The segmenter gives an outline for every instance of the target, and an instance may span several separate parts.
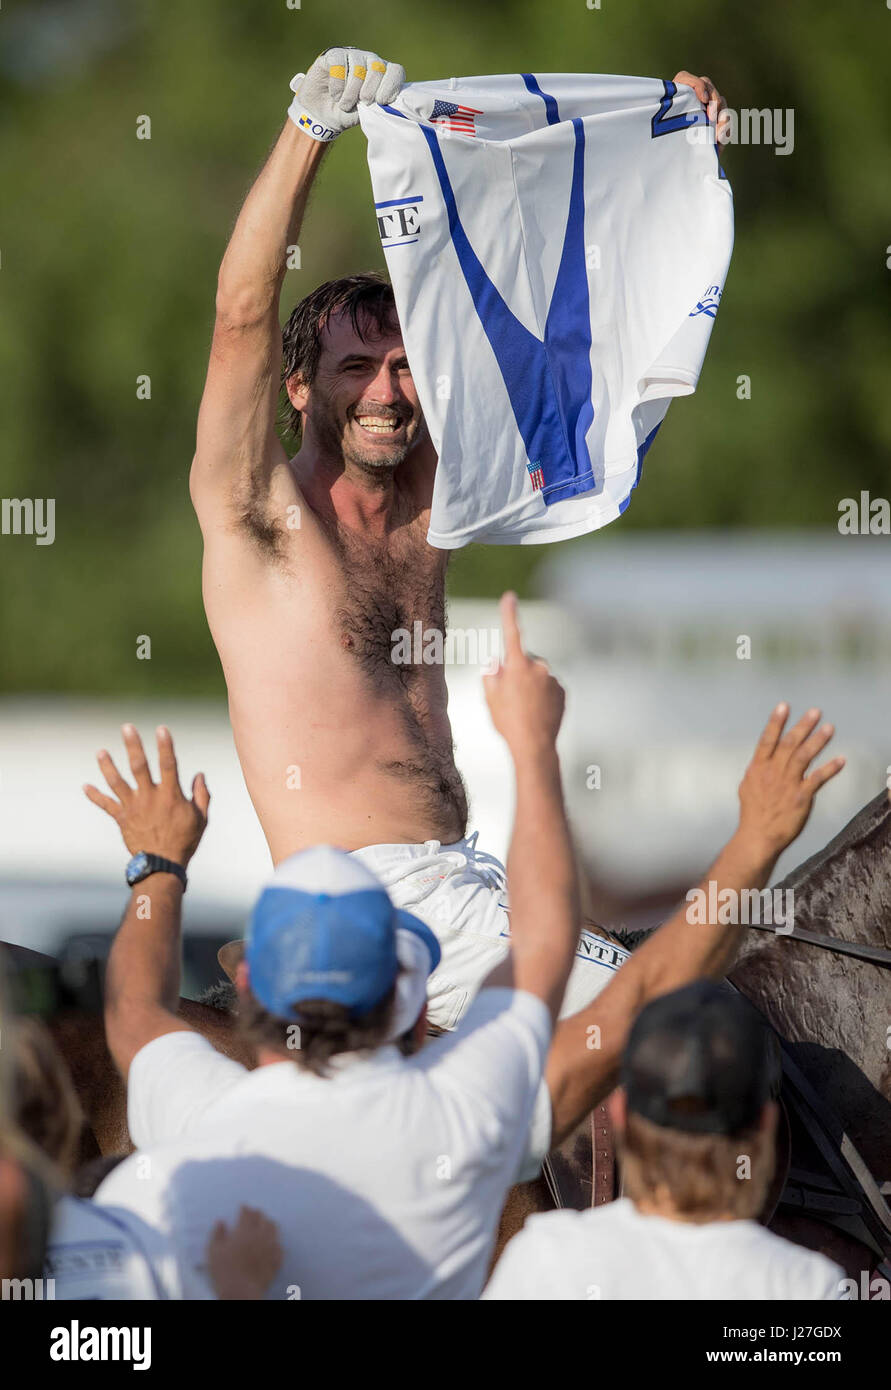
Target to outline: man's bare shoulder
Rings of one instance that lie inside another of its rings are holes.
[[[230,561],[242,555],[246,561],[262,564],[283,573],[292,572],[301,552],[308,548],[317,554],[320,549],[330,551],[321,518],[317,516],[300,486],[294,464],[282,449],[280,458],[269,472],[262,488],[234,487],[214,508],[208,524],[207,511],[196,506],[205,542],[205,556],[221,553]]]

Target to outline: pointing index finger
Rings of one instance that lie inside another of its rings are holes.
[[[517,598],[515,592],[509,591],[502,596],[500,603],[500,613],[505,646],[505,660],[516,659],[524,654],[517,616]]]

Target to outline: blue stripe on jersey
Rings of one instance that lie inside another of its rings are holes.
[[[529,92],[542,97],[545,104],[548,122],[550,124],[559,124],[560,118],[556,98],[543,92],[540,87],[536,78],[531,74],[520,74]]]
[[[592,420],[590,350],[591,342],[588,288],[584,241],[584,131],[581,119],[573,120],[575,147],[568,217],[560,265],[542,342],[517,319],[492,282],[471,245],[462,223],[435,130],[420,127],[430,150],[446,208],[453,245],[478,316],[495,355],[530,464],[541,469],[545,481],[541,493],[546,504],[593,490],[595,479],[585,437]]]
[[[582,119],[576,118],[572,120],[575,136],[572,183],[563,251],[545,326],[544,343],[557,390],[569,445],[577,466],[582,461],[589,477],[593,480],[591,462],[585,440],[594,418],[592,394],[590,306],[584,235],[584,161],[585,135]],[[561,496],[569,496],[588,488],[561,490]]]
[[[631,491],[638,486],[641,476],[643,460],[664,420],[663,416],[663,421],[659,421],[649,433],[638,448],[637,453],[637,471]],[[620,515],[624,513],[630,502],[631,498],[630,493],[619,506]]]

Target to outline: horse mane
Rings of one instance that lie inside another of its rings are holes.
[[[225,1013],[235,1013],[237,1008],[237,995],[235,987],[230,981],[218,980],[206,988],[198,998],[196,1002]]]

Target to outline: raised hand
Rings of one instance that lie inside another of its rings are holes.
[[[185,866],[196,850],[206,827],[210,795],[202,772],[193,779],[191,800],[184,795],[180,785],[171,732],[162,726],[156,731],[161,780],[156,784],[152,780],[142,742],[134,726],[125,723],[122,732],[136,788],[132,787],[121,775],[108,752],[102,749],[97,755],[99,767],[113,795],[109,796],[88,783],[83,789],[88,799],[114,819],[131,854],[142,852],[155,854]]]
[[[509,592],[502,597],[500,610],[504,640],[504,660],[495,672],[483,677],[485,696],[495,728],[505,739],[514,754],[524,750],[553,749],[564,711],[565,693],[558,681],[551,675],[545,662],[525,654],[518,625],[516,594]]]
[[[711,79],[706,76],[698,77],[686,71],[681,71],[672,79],[676,85],[686,85],[691,87],[700,101],[706,109],[710,122],[716,126],[716,139],[723,144],[723,137],[729,126],[729,119],[726,100],[717,90]]]
[[[774,710],[762,734],[739,788],[741,806],[739,832],[772,856],[778,855],[801,833],[809,817],[817,791],[845,765],[845,758],[837,755],[808,774],[809,766],[832,738],[834,731],[832,724],[819,725],[821,711],[813,708],[784,734],[790,708],[783,702]]]
[[[327,142],[358,123],[358,103],[389,104],[397,96],[405,81],[405,70],[398,64],[382,60],[376,53],[359,48],[330,48],[317,58],[306,74],[298,73],[289,84],[296,95],[288,113],[292,121],[305,133],[320,141]]]

